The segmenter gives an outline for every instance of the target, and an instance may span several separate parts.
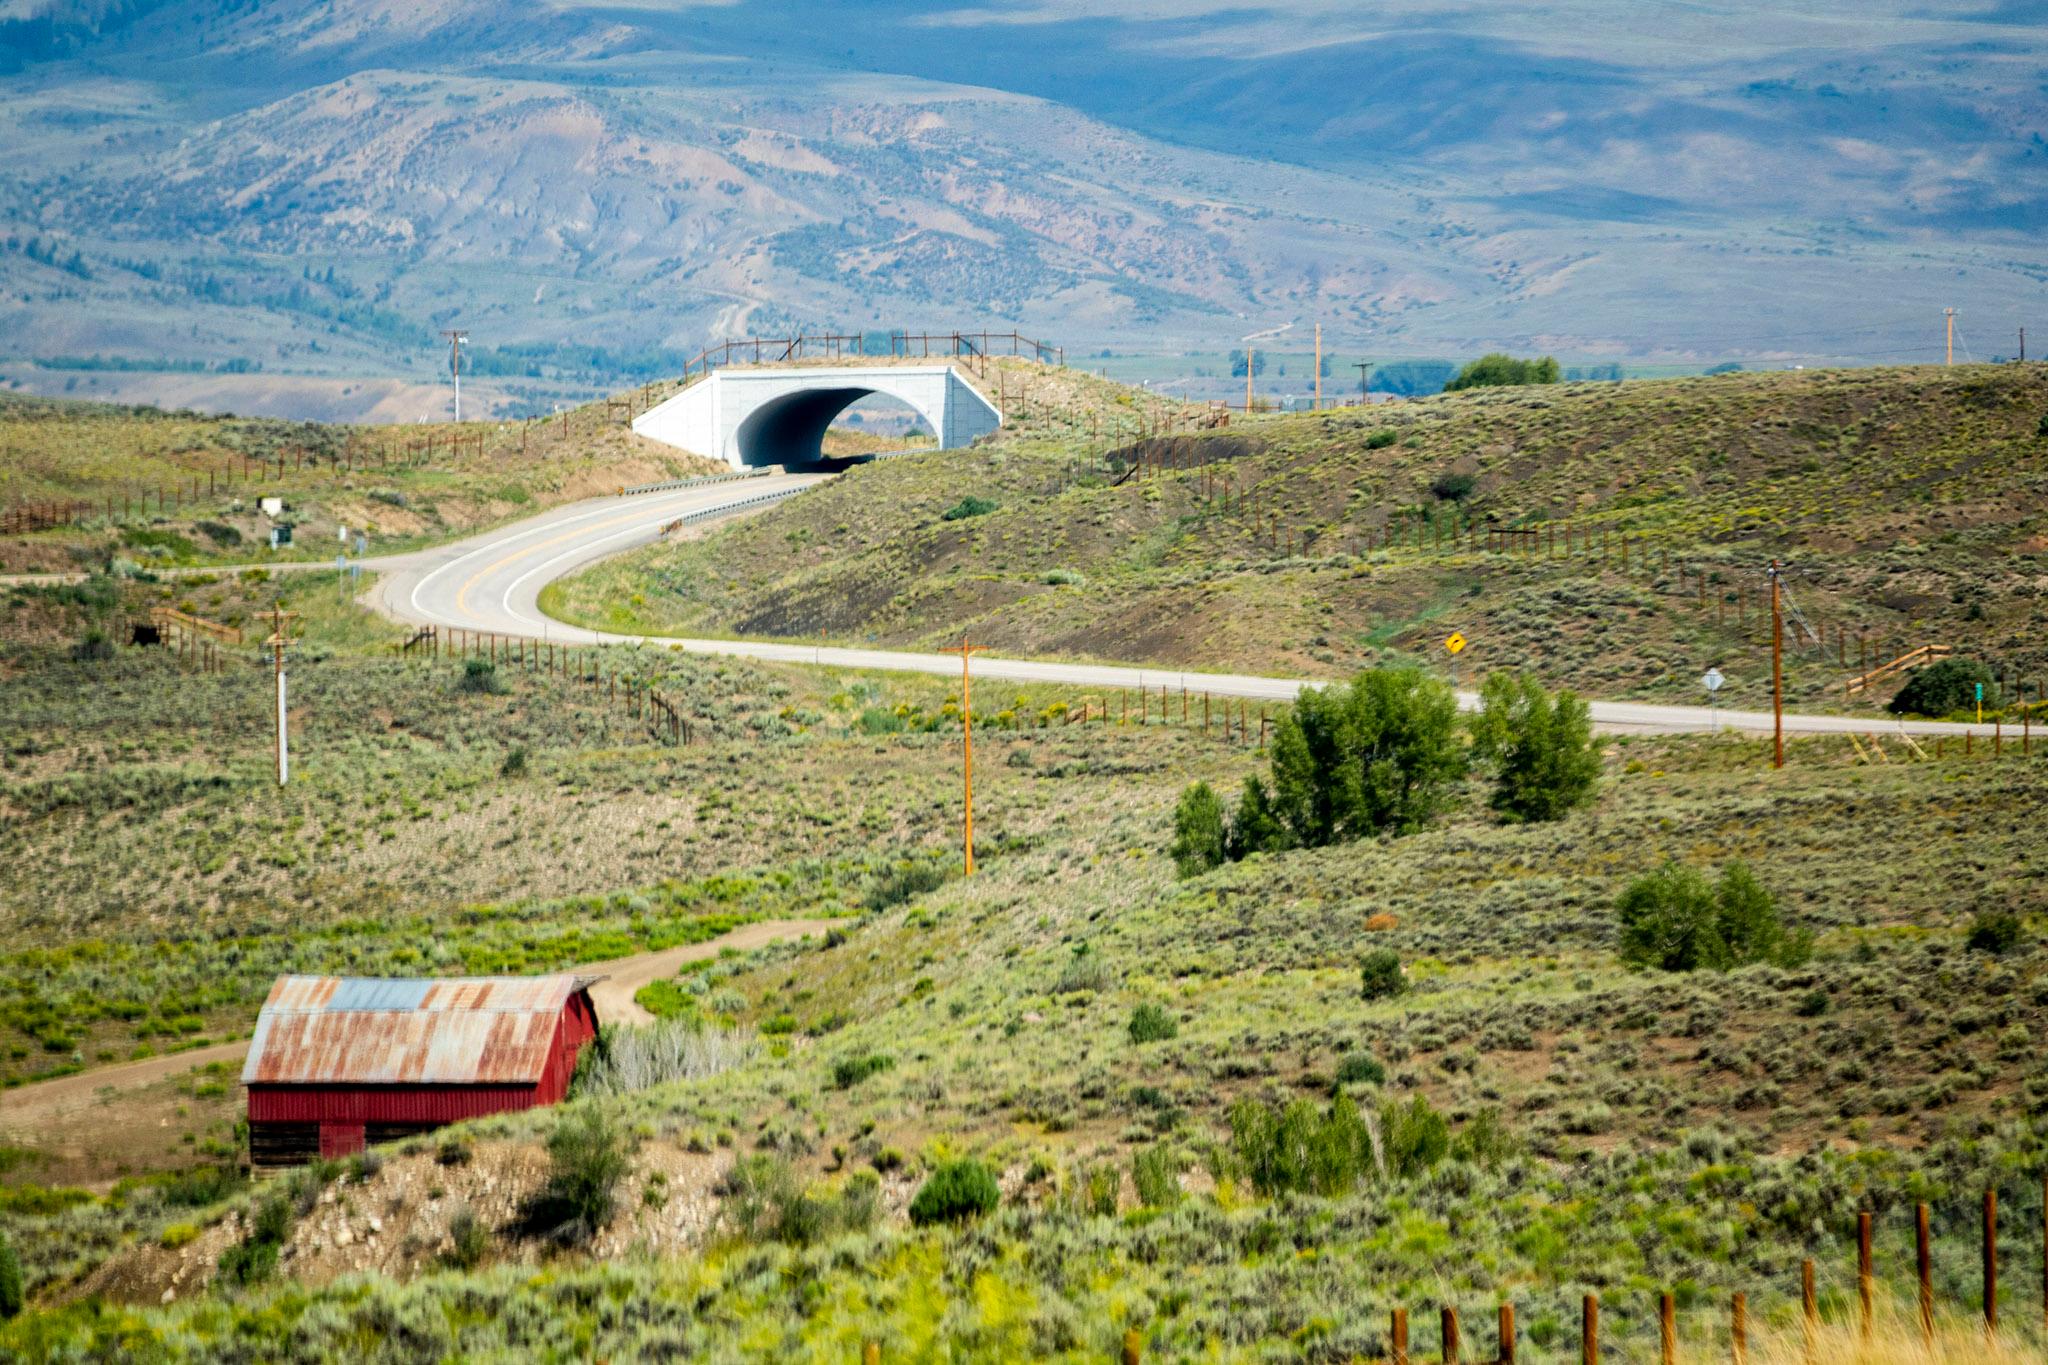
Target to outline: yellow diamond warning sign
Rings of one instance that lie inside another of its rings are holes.
[[[1460,653],[1465,648],[1467,643],[1466,639],[1462,634],[1453,632],[1443,643],[1445,649],[1454,656]]]

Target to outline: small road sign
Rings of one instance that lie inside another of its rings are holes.
[[[1443,647],[1454,656],[1462,652],[1467,644],[1466,638],[1460,633],[1455,632],[1443,641]]]
[[[1716,668],[1710,667],[1701,679],[1702,686],[1711,694],[1717,693],[1724,685],[1726,680],[1723,674]]]

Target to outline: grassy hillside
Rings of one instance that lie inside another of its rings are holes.
[[[1190,775],[1233,785],[1257,757],[1175,724],[991,730],[980,753],[981,872],[951,874],[957,750],[947,735],[864,733],[877,681],[733,671],[761,722],[685,752],[602,738],[539,682],[490,698],[450,693],[450,676],[338,658],[305,676],[321,712],[408,736],[403,754],[378,758],[309,724],[302,786],[163,797],[136,779],[167,756],[231,784],[245,759],[182,746],[175,717],[151,715],[149,752],[95,749],[77,677],[49,660],[10,728],[44,737],[36,776],[10,778],[12,860],[121,862],[90,813],[119,808],[130,861],[147,851],[175,891],[95,897],[62,877],[6,914],[28,949],[8,962],[17,998],[74,1001],[98,972],[151,999],[212,983],[219,1027],[245,1026],[265,978],[285,966],[438,972],[557,961],[598,933],[628,945],[700,915],[840,907],[859,913],[840,936],[684,974],[668,996],[759,1039],[751,1058],[720,1074],[600,1102],[635,1134],[623,1208],[584,1253],[518,1232],[553,1115],[471,1124],[473,1154],[452,1165],[424,1142],[340,1172],[288,1233],[290,1288],[193,1300],[210,1259],[245,1234],[241,1193],[146,1180],[100,1196],[45,1191],[62,1153],[30,1143],[14,1156],[6,1220],[47,1309],[1,1331],[0,1345],[36,1360],[65,1340],[159,1343],[171,1358],[217,1358],[237,1338],[330,1358],[367,1320],[400,1321],[439,1352],[586,1351],[637,1360],[687,1345],[719,1358],[856,1354],[865,1335],[912,1359],[942,1340],[965,1359],[1100,1358],[1133,1326],[1163,1358],[1336,1359],[1383,1353],[1386,1309],[1456,1301],[1472,1323],[1510,1297],[1539,1359],[1571,1349],[1578,1293],[1600,1292],[1615,1347],[1654,1333],[1655,1293],[1676,1287],[1703,1342],[1726,1291],[1745,1289],[1765,1322],[1795,1303],[1799,1257],[1819,1256],[1830,1306],[1844,1301],[1854,1211],[1879,1210],[1887,1280],[1906,1273],[1904,1202],[1935,1202],[1943,1302],[1964,1304],[1974,1263],[1969,1218],[1985,1182],[2001,1186],[2016,1257],[2035,1254],[2048,1072],[2027,1041],[2048,1025],[2048,955],[2026,853],[2045,760],[1862,767],[1831,741],[1799,745],[1792,771],[1769,774],[1759,745],[1729,738],[1615,742],[1597,805],[1556,825],[1503,826],[1474,791],[1439,827],[1405,839],[1267,856],[1184,882],[1163,855],[1173,797]],[[1627,879],[1670,856],[1708,867],[1744,858],[1819,943],[1810,965],[1672,976],[1623,970],[1613,956],[1613,900]],[[1337,1087],[1371,1108],[1425,1096],[1454,1139],[1442,1165],[1336,1197],[1261,1195],[1232,1161],[1228,1107],[1242,1097],[1324,1104]],[[1001,1173],[1003,1209],[971,1231],[910,1229],[904,1206],[933,1166],[967,1152]],[[726,1174],[736,1159],[766,1158],[818,1201],[801,1219],[755,1214]],[[249,874],[187,863],[230,810],[266,894],[236,902]],[[2027,912],[2021,947],[1998,957],[1964,947],[1973,914],[2007,906]],[[1411,989],[1398,999],[1363,999],[1358,964],[1374,948],[1400,955]],[[481,1268],[437,1270],[461,1207],[486,1220]],[[127,792],[119,805],[35,808],[65,778]],[[56,1307],[77,1292],[154,1305],[175,1282],[180,1305],[145,1312]],[[1174,1037],[1137,1043],[1129,1026],[1139,1005],[1163,1009]],[[874,1175],[874,1211],[843,1227],[832,1209]],[[112,679],[137,700],[169,691],[133,665]],[[531,745],[526,774],[505,771],[511,743]],[[2009,1318],[2036,1322],[2023,1280]]]
[[[373,554],[397,551],[626,485],[718,472],[727,468],[642,439],[625,427],[626,407],[588,406],[545,422],[351,427],[36,399],[0,393],[0,505],[83,502],[79,525],[0,537],[0,573],[74,571],[125,558],[140,567],[328,557],[336,551],[338,526],[369,532]],[[271,522],[256,505],[264,497],[283,497],[294,545],[273,555],[266,546]]]
[[[1970,1203],[1985,1180],[2001,1182],[2015,1228],[2034,1221],[2048,1073],[2025,1042],[2048,1023],[2048,963],[2026,849],[2048,771],[2040,754],[1868,768],[1831,740],[1798,745],[1788,772],[1769,774],[1759,745],[1733,738],[1613,742],[1598,803],[1556,825],[1502,825],[1473,788],[1449,818],[1413,837],[1268,856],[1181,881],[1164,855],[1173,798],[1193,775],[1231,788],[1259,757],[1173,720],[1025,728],[1057,695],[989,696],[977,786],[981,871],[957,877],[958,751],[943,680],[864,678],[614,651],[602,663],[687,700],[704,742],[661,747],[604,690],[507,665],[503,693],[463,691],[455,664],[377,657],[346,604],[318,610],[296,674],[298,779],[282,793],[268,781],[262,670],[200,676],[144,651],[93,663],[69,655],[95,611],[133,612],[162,588],[97,607],[88,589],[13,590],[6,667],[5,856],[39,873],[6,899],[4,1066],[13,1080],[239,1034],[276,971],[517,972],[662,946],[746,917],[852,912],[832,942],[723,960],[650,997],[760,1040],[734,1070],[605,1102],[637,1134],[625,1208],[583,1257],[517,1231],[551,1116],[474,1124],[465,1166],[420,1143],[359,1167],[291,1231],[290,1275],[316,1290],[110,1317],[57,1305],[76,1295],[191,1299],[213,1258],[244,1234],[240,1184],[203,1175],[235,1150],[232,1066],[213,1063],[119,1107],[118,1143],[76,1126],[8,1134],[0,1213],[43,1307],[0,1339],[32,1360],[72,1337],[136,1331],[187,1357],[218,1357],[226,1332],[337,1350],[358,1311],[397,1315],[473,1354],[578,1340],[629,1360],[687,1340],[714,1354],[835,1352],[871,1333],[909,1354],[942,1337],[971,1358],[1100,1356],[1132,1324],[1162,1351],[1251,1359],[1375,1353],[1387,1306],[1517,1301],[1532,1341],[1568,1346],[1577,1293],[1601,1292],[1618,1342],[1650,1330],[1655,1291],[1675,1285],[1698,1309],[1741,1287],[1767,1317],[1792,1294],[1800,1255],[1820,1255],[1839,1288],[1845,1219],[1874,1206],[1895,1242],[1902,1199],[1936,1199],[1946,1299],[1965,1295]],[[1334,1198],[1262,1196],[1233,1162],[1228,1107],[1240,1098],[1325,1100],[1338,1085],[1370,1107],[1425,1096],[1457,1144],[1443,1166]],[[1667,857],[1709,868],[1745,859],[1819,944],[1812,964],[1676,976],[1625,971],[1614,959],[1614,897]],[[736,1157],[771,1157],[830,1209],[863,1170],[877,1177],[872,1227],[751,1222],[727,1175]],[[1001,1172],[1004,1210],[971,1233],[910,1230],[903,1209],[935,1164],[965,1151]],[[2026,916],[2021,946],[2001,957],[1964,947],[1973,915],[2002,907]],[[482,1269],[434,1270],[461,1206],[486,1218]],[[1399,999],[1364,999],[1357,964],[1375,948],[1398,954],[1411,986]],[[274,584],[190,584],[197,607],[254,611]],[[519,1324],[540,1262],[569,1297],[545,1326]],[[1134,1043],[1129,1024],[1141,1004],[1165,1011],[1174,1037]],[[341,1243],[334,1222],[375,1212],[387,1232]],[[614,1292],[647,1304],[648,1318],[589,1316]],[[689,1284],[688,1326],[664,1316]]]
[[[1442,662],[1436,642],[1455,628],[1471,639],[1467,670],[1524,666],[1597,695],[1698,700],[1697,675],[1716,663],[1734,680],[1723,701],[1756,706],[1768,696],[1763,567],[1774,557],[1792,562],[1791,599],[1826,642],[1795,639],[1788,686],[1802,705],[1822,704],[1860,665],[1924,643],[1949,643],[2029,681],[2048,677],[2042,567],[2048,548],[2048,368],[2001,367],[1758,374],[1473,392],[1384,407],[1237,420],[1229,429],[1077,455],[1069,442],[1028,437],[877,465],[698,542],[650,549],[592,568],[545,599],[560,616],[621,630],[754,634],[928,645],[970,634],[999,648],[1025,653],[1330,676],[1373,661],[1413,657]],[[1540,553],[1493,550],[1486,530],[1526,530]],[[945,519],[968,495],[999,504],[985,515]],[[1170,472],[1117,478],[1134,458],[1168,462]]]

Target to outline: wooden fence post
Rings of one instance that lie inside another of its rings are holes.
[[[862,1357],[864,1365],[879,1365],[881,1358],[879,1344],[874,1341],[869,1341],[864,1344]]]
[[[1588,1293],[1582,1299],[1582,1365],[1599,1365],[1600,1356],[1599,1339],[1599,1307],[1597,1297]]]
[[[1516,1336],[1514,1307],[1511,1303],[1504,1303],[1499,1307],[1497,1322],[1497,1359],[1500,1365],[1515,1365],[1516,1355]]]
[[[1995,1189],[1986,1189],[1983,1199],[1982,1251],[1983,1313],[1987,1336],[1995,1334],[1997,1329],[1997,1256],[1996,1237],[1997,1197]]]
[[[1396,1308],[1392,1312],[1390,1335],[1391,1339],[1391,1365],[1410,1365],[1408,1319],[1406,1309]]]
[[[1815,1280],[1815,1267],[1812,1259],[1804,1259],[1801,1266],[1802,1315],[1805,1358],[1809,1365],[1813,1365],[1817,1355],[1819,1321]]]
[[[1660,1345],[1662,1365],[1675,1365],[1676,1359],[1675,1297],[1667,1291],[1660,1296]]]
[[[1731,1311],[1731,1352],[1733,1365],[1747,1365],[1747,1309],[1746,1294],[1738,1292],[1732,1296]]]
[[[1867,1211],[1858,1214],[1858,1277],[1860,1338],[1866,1342],[1870,1340],[1873,1328],[1873,1312],[1872,1214]]]
[[[1924,1202],[1916,1205],[1916,1239],[1919,1309],[1923,1339],[1930,1347],[1933,1339],[1933,1297],[1931,1271],[1931,1254],[1928,1205]]]
[[[1139,1332],[1135,1329],[1127,1329],[1123,1338],[1121,1354],[1122,1365],[1142,1365],[1142,1340]]]
[[[1459,1365],[1461,1358],[1461,1338],[1459,1322],[1455,1306],[1446,1305],[1441,1308],[1440,1319],[1441,1357],[1443,1365]]]

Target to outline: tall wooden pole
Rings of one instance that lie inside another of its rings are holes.
[[[1314,406],[1317,411],[1321,409],[1323,398],[1323,388],[1322,383],[1323,369],[1322,329],[1319,322],[1315,330],[1315,379]]]
[[[1772,622],[1772,664],[1774,731],[1774,767],[1780,769],[1784,766],[1782,672],[1782,621],[1779,567],[1774,560],[1770,567]]]

